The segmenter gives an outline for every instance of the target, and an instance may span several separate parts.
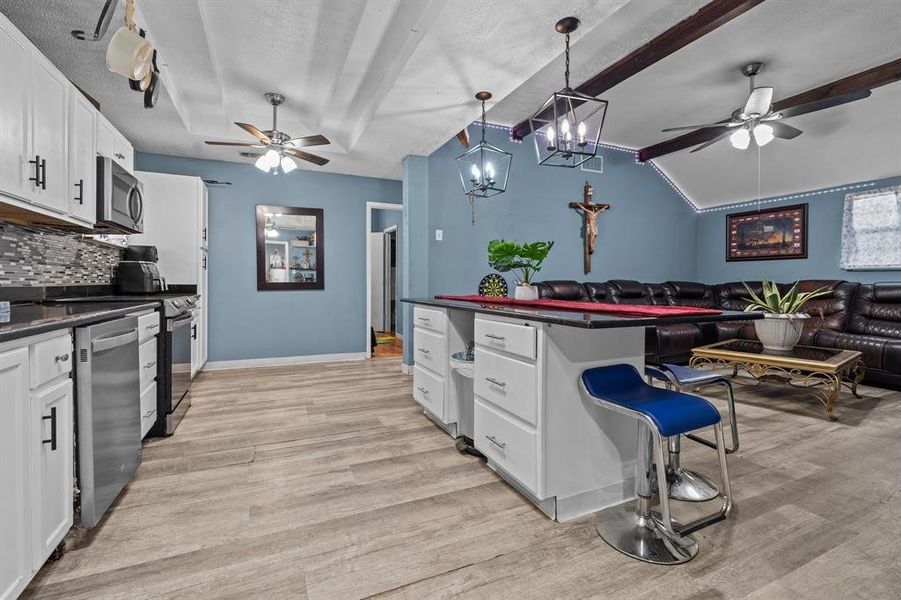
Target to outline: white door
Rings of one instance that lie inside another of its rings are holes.
[[[385,233],[369,233],[370,257],[370,287],[371,305],[370,309],[371,317],[371,326],[377,331],[386,331],[385,314],[385,296],[386,274],[385,251]]]
[[[32,412],[32,450],[35,456],[32,475],[34,500],[33,526],[35,545],[33,549],[33,565],[35,572],[40,568],[69,530],[73,521],[73,404],[72,379],[67,379],[62,382],[34,395],[31,402]]]
[[[29,160],[34,160],[38,162],[37,166],[29,164],[40,176],[39,185],[35,186],[36,192],[32,199],[35,203],[65,213],[69,207],[67,146],[68,100],[69,83],[46,58],[39,54],[37,50],[32,50],[29,63],[31,123]]]
[[[26,172],[28,150],[27,145],[27,86],[28,48],[26,39],[0,14],[0,83],[0,123],[0,191],[12,196],[24,197],[28,196],[27,189],[35,185],[27,179],[34,170]]]
[[[95,186],[97,169],[96,164],[96,110],[78,90],[72,87],[70,93],[69,138],[69,213],[93,226],[96,216],[96,203]]]
[[[28,347],[0,354],[0,600],[16,598],[31,578],[32,560],[30,525],[27,515],[32,511],[28,488],[29,444],[28,414],[29,398],[29,358]]]

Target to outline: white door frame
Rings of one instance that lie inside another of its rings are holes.
[[[371,251],[369,243],[369,233],[371,233],[372,221],[372,210],[390,210],[403,211],[403,204],[379,202],[366,202],[366,208],[365,229],[364,236],[366,251],[366,277],[365,281],[366,295],[366,315],[365,346],[367,358],[371,358],[372,354],[371,341],[371,332],[372,323],[371,316],[372,297],[371,286]]]

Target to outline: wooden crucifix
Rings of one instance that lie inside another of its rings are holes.
[[[584,258],[584,273],[589,274],[591,270],[591,256],[594,252],[596,245],[598,235],[597,218],[598,214],[611,208],[610,204],[592,203],[593,187],[586,181],[583,191],[583,202],[570,202],[568,207],[578,210],[582,213],[583,220]]]

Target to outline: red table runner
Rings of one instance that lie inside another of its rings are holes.
[[[694,307],[678,306],[638,305],[600,303],[587,301],[570,301],[549,299],[527,300],[518,300],[511,298],[502,298],[486,297],[475,295],[437,295],[435,299],[442,299],[492,304],[567,310],[636,316],[666,317],[716,315],[723,313],[719,310]]]

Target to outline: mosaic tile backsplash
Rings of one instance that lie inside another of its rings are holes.
[[[40,286],[110,284],[114,267],[121,258],[120,249],[82,240],[81,234],[67,232],[39,226],[24,226],[0,222],[0,286]]]

